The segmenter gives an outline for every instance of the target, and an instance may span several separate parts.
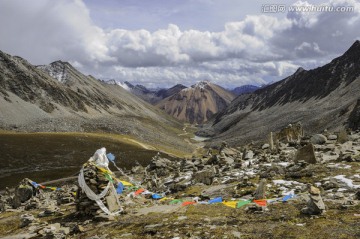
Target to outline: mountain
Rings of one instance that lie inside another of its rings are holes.
[[[178,84],[168,89],[161,89],[156,92],[156,96],[162,99],[164,99],[175,94],[176,94],[187,87],[181,84]]]
[[[114,85],[118,85],[145,101],[154,105],[155,104],[160,101],[167,97],[176,93],[187,87],[180,84],[178,84],[168,89],[162,89],[164,88],[156,89],[149,89],[142,85],[136,84],[138,85],[134,85],[129,82],[125,81],[124,83],[114,80],[106,80],[105,83]]]
[[[242,85],[244,86],[237,87],[230,91],[233,93],[233,94],[237,96],[248,93],[251,93],[255,91],[260,88],[260,87],[252,85]]]
[[[201,123],[205,122],[218,112],[226,108],[234,98],[234,95],[230,92],[217,85],[211,83],[207,81],[202,81],[198,83],[187,88],[183,89],[177,93],[168,97],[156,104],[156,106],[165,111],[176,118],[186,122],[195,123],[201,124]]]
[[[360,102],[360,41],[356,41],[343,55],[333,60],[329,63],[321,67],[310,70],[305,70],[301,67],[292,75],[280,81],[260,89],[250,94],[242,95],[236,98],[222,114],[218,114],[216,118],[206,124],[197,134],[204,136],[214,136],[213,142],[225,140],[235,144],[248,139],[265,139],[270,131],[277,131],[290,123],[301,121],[307,133],[319,132],[325,129],[331,129],[335,130],[344,127],[351,127],[354,129],[359,129]]]
[[[125,90],[121,86],[106,84],[90,76],[85,76],[68,63],[60,61],[54,62],[49,65],[35,67],[25,60],[19,57],[9,55],[0,51],[0,128],[8,130],[15,129],[21,131],[45,131],[49,132],[58,131],[87,131],[92,132],[96,131],[129,134],[149,142],[161,142],[170,146],[177,145],[186,149],[190,146],[178,138],[177,134],[182,127],[182,124],[155,107],[141,100]]]

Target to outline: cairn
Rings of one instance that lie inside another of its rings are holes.
[[[108,218],[109,216],[113,216],[123,210],[120,206],[117,194],[114,185],[117,184],[113,173],[108,168],[108,162],[105,153],[107,149],[103,148],[95,152],[93,157],[90,158],[88,162],[84,164],[79,176],[79,186],[76,199],[76,209],[79,214],[85,216],[92,216],[102,218]]]
[[[310,184],[307,185],[307,186],[309,194],[309,199],[307,203],[307,207],[304,208],[300,211],[304,214],[315,215],[323,214],[325,211],[325,205],[320,194],[320,190]]]

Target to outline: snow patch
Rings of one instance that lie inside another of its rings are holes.
[[[118,85],[127,91],[131,91],[131,90],[127,84],[120,82],[116,81],[117,86]]]
[[[345,175],[338,175],[334,177],[334,178],[339,180],[343,182],[350,188],[360,188],[360,185],[355,185],[353,184],[353,180],[346,178],[345,179]]]
[[[277,164],[284,167],[287,167],[289,164],[289,162],[281,162]]]

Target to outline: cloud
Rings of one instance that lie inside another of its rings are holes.
[[[216,31],[192,29],[182,30],[177,24],[170,24],[165,28],[150,31],[145,29],[133,30],[116,28],[104,29],[93,24],[89,10],[82,0],[61,0],[57,1],[43,0],[32,1],[4,0],[0,2],[0,49],[9,53],[22,56],[34,64],[46,64],[59,59],[69,61],[82,71],[100,78],[111,78],[149,85],[168,86],[178,83],[190,85],[196,81],[207,79],[229,87],[252,83],[261,84],[267,81],[279,80],[291,74],[299,67],[315,67],[344,52],[360,35],[357,30],[360,23],[360,3],[356,0],[331,0],[324,4],[330,6],[355,6],[355,11],[345,13],[290,11],[284,15],[265,14],[261,15],[248,15],[240,21],[226,22],[221,30]],[[296,1],[295,6],[312,6],[306,1]]]

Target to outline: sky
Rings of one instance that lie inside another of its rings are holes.
[[[170,87],[176,84],[182,84],[189,86],[199,81],[208,80],[227,88],[231,88],[247,84],[261,85],[280,80],[292,74],[300,67],[311,69],[325,64],[344,53],[356,40],[360,39],[360,2],[356,0],[310,0],[306,1],[278,0],[257,0],[251,1],[233,0],[42,0],[0,0],[0,50],[9,54],[22,57],[35,65],[47,64],[58,60],[67,61],[83,73],[92,75],[99,79],[114,79],[122,82],[127,81],[153,88],[158,87]],[[334,11],[311,7],[320,5],[326,7],[334,6]],[[337,7],[354,7],[348,11],[336,11]],[[292,11],[291,6],[299,7],[296,11]]]

